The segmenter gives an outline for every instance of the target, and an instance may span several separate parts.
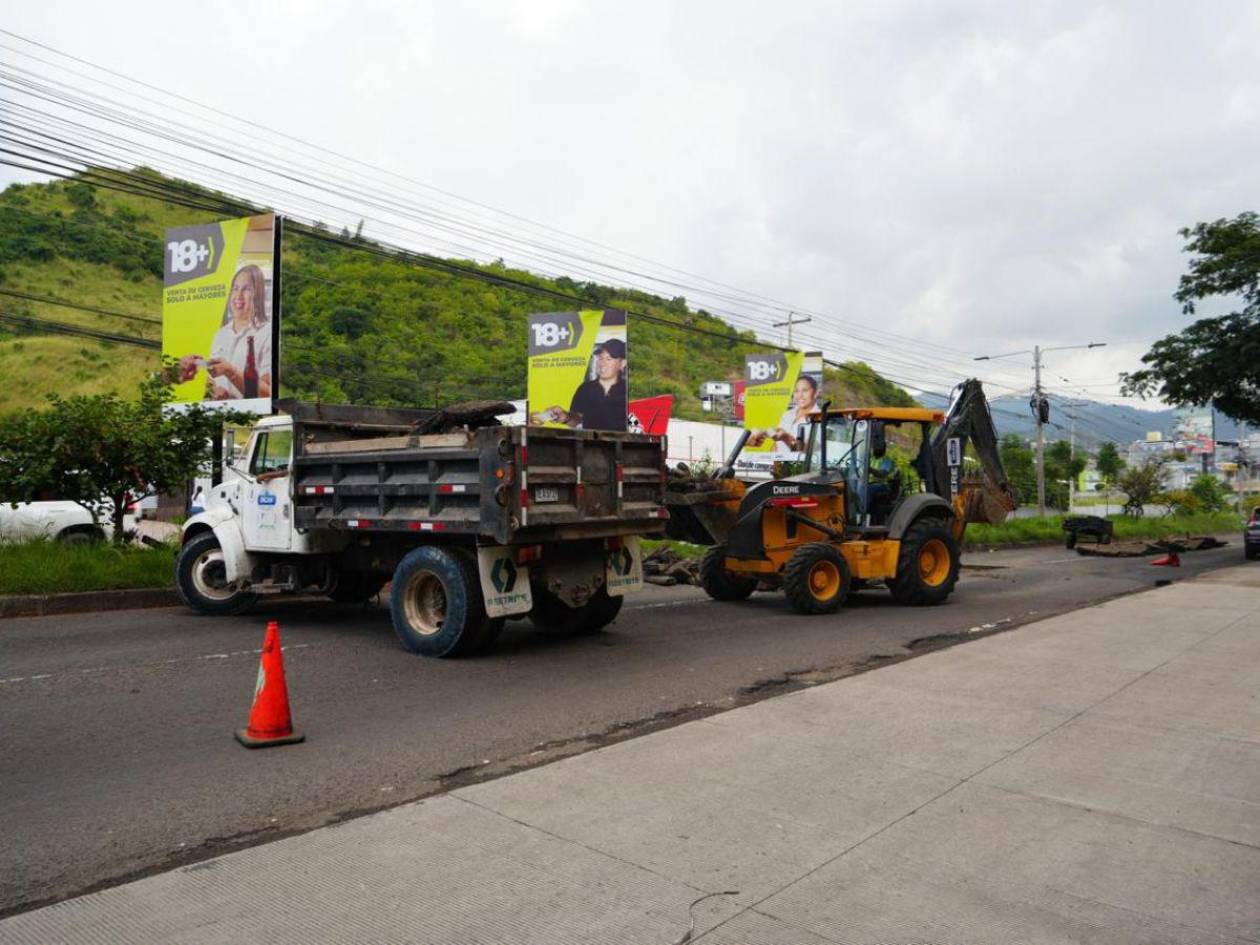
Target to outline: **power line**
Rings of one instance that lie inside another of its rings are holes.
[[[161,319],[128,313],[86,305],[52,297],[5,289],[0,289],[0,295],[31,301],[39,302],[62,307],[122,319],[151,324],[161,325]]]
[[[213,111],[224,116],[237,120],[245,121],[249,124],[262,130],[268,133],[272,133],[274,129],[269,129],[264,126],[258,125],[251,123],[244,119],[241,119],[237,116],[230,115],[229,113],[217,110],[211,109]],[[883,359],[879,357],[870,355],[858,355],[860,356],[865,358],[865,359],[874,363],[878,363]],[[945,359],[938,358],[934,361],[928,362],[929,367],[939,368],[939,362]],[[318,146],[310,145],[309,142],[303,142],[299,139],[290,139],[298,141],[305,146],[312,147],[316,148],[316,150],[325,150],[325,154],[327,149],[319,149]],[[351,161],[362,166],[370,167],[370,165],[364,165],[363,162],[360,162],[355,159],[349,158],[341,154],[342,159],[352,160]],[[119,73],[115,73],[110,70],[105,70],[112,72],[110,73],[125,79],[129,81],[134,81],[136,80],[131,80],[124,76]],[[674,284],[680,286],[684,288],[694,288],[680,283],[675,282]],[[83,62],[86,64],[91,65],[95,68],[94,64],[88,63],[84,60],[80,60],[75,57],[69,57],[74,58],[78,61]],[[774,306],[777,310],[787,310],[781,305]],[[398,178],[398,175],[395,175],[387,171],[383,171],[383,173],[386,173],[393,177]],[[913,367],[916,369],[921,369],[922,363]],[[31,57],[37,59],[37,61],[44,62],[46,63],[46,60],[39,60],[38,57]],[[43,48],[49,49],[52,51],[56,52],[55,50],[51,50],[51,47],[41,46]],[[896,337],[886,333],[881,333],[889,337]],[[122,91],[116,86],[109,86],[115,89]],[[531,224],[529,225],[534,225],[532,221],[523,221]],[[156,86],[146,86],[150,88],[156,89]],[[922,345],[922,343],[916,340],[916,344]],[[802,306],[795,306],[795,308],[802,309]],[[428,185],[419,185],[428,188]],[[911,367],[911,365],[907,363],[907,367]],[[81,73],[74,73],[81,76]],[[137,83],[143,85],[145,83]],[[290,178],[293,179],[292,177],[290,174]],[[746,298],[747,294],[743,297]],[[93,81],[99,81],[98,79]],[[493,209],[492,207],[487,209]],[[736,291],[742,291],[741,289]],[[493,211],[496,212],[501,212],[499,211]],[[947,349],[941,349],[944,350],[949,350]],[[25,55],[29,55],[24,53],[23,53]],[[151,99],[148,101],[152,101]],[[992,381],[989,383],[993,383]]]
[[[161,350],[160,342],[126,335],[100,331],[75,324],[6,312],[0,312],[0,322],[26,328],[30,330],[42,330],[60,334],[81,336],[130,346]]]

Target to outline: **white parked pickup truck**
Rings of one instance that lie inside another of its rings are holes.
[[[430,410],[320,405],[280,401],[281,415],[260,419],[241,458],[224,469],[222,482],[205,492],[204,511],[186,521],[176,568],[177,589],[188,605],[206,614],[232,614],[250,606],[259,594],[313,589],[338,601],[366,600],[392,581],[390,604],[395,631],[406,649],[421,655],[444,657],[480,651],[491,644],[509,616],[528,616],[539,626],[568,634],[595,631],[616,619],[624,594],[643,586],[639,535],[660,532],[666,522],[664,438],[638,434],[503,426],[484,416],[451,425],[452,406],[439,415]]]
[[[7,502],[0,502],[0,541],[26,541],[42,538],[52,539],[69,544],[85,544],[101,540],[105,537],[105,532],[93,523],[91,515],[86,508],[73,501],[43,501],[39,502],[19,503],[15,507]]]

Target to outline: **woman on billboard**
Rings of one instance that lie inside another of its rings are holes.
[[[228,400],[270,397],[272,384],[271,361],[271,326],[267,308],[265,276],[258,265],[249,264],[242,267],[233,278],[221,326],[212,338],[208,359],[198,354],[185,355],[179,362],[180,381],[192,380],[199,368],[205,367],[207,374],[206,400]]]
[[[749,438],[749,445],[759,446],[769,439],[775,441],[774,452],[775,458],[790,459],[797,458],[806,446],[800,435],[812,416],[818,415],[820,408],[818,404],[819,386],[818,378],[802,372],[795,383],[791,402],[774,430],[758,431]]]

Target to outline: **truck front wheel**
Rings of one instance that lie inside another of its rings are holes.
[[[503,618],[493,619],[486,614],[476,568],[468,556],[438,546],[422,546],[411,551],[402,560],[395,571],[391,592],[391,615],[394,628],[404,648],[415,654],[436,657],[450,657],[474,653],[489,645],[503,626]]]
[[[726,549],[725,545],[718,544],[708,549],[702,558],[699,568],[700,583],[705,592],[713,599],[719,601],[737,601],[747,599],[757,587],[757,580],[734,574],[725,567]]]
[[[256,596],[227,583],[223,553],[218,540],[212,532],[205,532],[190,539],[181,549],[176,559],[175,570],[175,582],[180,597],[192,608],[208,615],[228,615],[240,613],[254,603]]]

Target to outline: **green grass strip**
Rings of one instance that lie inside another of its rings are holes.
[[[68,546],[52,541],[41,540],[21,543],[0,543],[0,594],[34,594],[93,591],[132,588],[173,587],[173,568],[175,549],[171,547],[154,548],[141,546],[116,547],[106,544],[91,546]]]
[[[1242,520],[1237,513],[1221,512],[1190,515],[1131,518],[1116,514],[1105,516],[1115,524],[1114,540],[1119,541],[1143,539],[1155,539],[1175,536],[1215,534],[1242,531]],[[1065,534],[1062,529],[1063,515],[1041,518],[1014,519],[998,525],[973,524],[968,526],[964,537],[963,548],[973,548],[993,545],[1022,544],[1063,541]]]

